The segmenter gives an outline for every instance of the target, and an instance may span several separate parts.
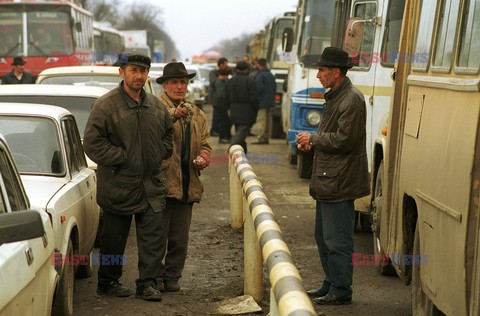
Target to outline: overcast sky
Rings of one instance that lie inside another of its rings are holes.
[[[255,33],[264,27],[270,19],[287,11],[294,11],[299,0],[144,0],[163,9],[163,18],[166,30],[174,41],[183,59],[190,58],[192,54],[202,52],[224,39],[234,38],[244,33]]]

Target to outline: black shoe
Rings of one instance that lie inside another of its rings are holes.
[[[109,284],[111,285],[102,286],[98,286],[97,289],[97,294],[100,295],[108,296],[123,297],[127,297],[131,295],[131,291],[128,289],[124,287],[117,281],[113,281]]]
[[[315,297],[312,301],[316,304],[321,305],[346,305],[351,304],[351,301],[352,297],[350,296],[338,296],[332,293],[329,293],[322,297],[316,298]]]
[[[315,290],[310,290],[306,291],[307,295],[310,297],[315,298],[322,297],[328,294],[328,291],[320,288]]]
[[[176,292],[180,291],[181,288],[177,280],[164,280],[163,284],[164,286],[164,290],[167,292]]]
[[[135,298],[140,299],[142,299],[148,301],[161,301],[162,299],[162,295],[160,291],[152,286],[153,285],[148,285],[148,286],[142,289],[137,289],[136,295]]]
[[[260,144],[258,145],[263,144],[269,144],[269,141],[262,141],[258,140],[251,143],[252,144]]]

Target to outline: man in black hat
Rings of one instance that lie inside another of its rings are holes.
[[[251,126],[256,122],[257,113],[259,108],[259,97],[255,81],[252,77],[248,76],[249,64],[243,61],[239,61],[236,66],[236,75],[227,81],[225,88],[225,102],[228,108],[229,108],[231,121],[235,126],[235,134],[231,141],[232,145],[238,144],[242,146],[246,154],[247,152],[246,138],[250,133]]]
[[[143,88],[148,76],[150,65],[150,57],[137,54],[123,56],[119,70],[120,75],[123,79],[117,88],[112,90],[94,102],[85,130],[84,145],[85,152],[97,165],[97,175],[98,181],[97,200],[103,211],[103,224],[100,245],[101,256],[115,257],[123,256],[133,214],[135,218],[137,240],[139,277],[136,281],[136,298],[153,301],[161,301],[161,293],[157,288],[156,278],[162,270],[162,248],[165,241],[162,224],[166,193],[166,178],[162,162],[172,155],[172,144],[173,126],[171,117],[166,109],[155,96],[145,92]],[[121,262],[106,261],[102,259],[98,273],[98,283],[97,294],[102,295],[125,297],[130,295],[130,291],[119,283],[122,272]]]
[[[305,132],[298,134],[298,149],[305,152],[315,150],[310,192],[311,196],[316,200],[316,213],[315,236],[320,257],[325,276],[321,288],[307,292],[316,304],[329,305],[351,304],[352,294],[353,267],[351,263],[351,256],[354,251],[354,227],[355,221],[354,200],[370,194],[370,187],[366,149],[366,107],[363,94],[353,86],[346,74],[351,65],[349,61],[348,53],[338,48],[328,47],[324,49],[318,64],[318,78],[325,89],[329,90],[325,95],[323,116],[315,136]]]
[[[180,291],[179,279],[181,278],[186,259],[189,237],[189,228],[191,223],[193,203],[200,203],[203,189],[200,179],[200,171],[208,166],[212,149],[209,143],[209,137],[208,126],[204,112],[194,104],[188,103],[185,99],[189,80],[194,77],[196,73],[188,73],[183,63],[179,62],[173,62],[166,65],[163,70],[163,75],[156,79],[157,83],[162,84],[164,91],[159,98],[172,117],[174,123],[173,146],[173,156],[165,162],[167,177],[167,187],[168,193],[166,201],[166,207],[163,217],[166,245],[162,252],[165,256],[164,270],[158,275],[157,284],[163,283],[163,289],[168,292],[175,292]]]
[[[2,76],[1,81],[2,84],[34,84],[35,80],[34,76],[29,72],[25,71],[25,67],[26,61],[20,56],[16,56],[18,57],[14,57],[13,63],[11,65],[15,67],[12,71]]]

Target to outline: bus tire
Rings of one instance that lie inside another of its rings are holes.
[[[285,133],[283,132],[281,118],[280,116],[272,116],[272,121],[271,138],[277,139],[281,139],[285,138]]]
[[[297,174],[300,178],[307,179],[311,178],[313,162],[313,155],[310,151],[310,153],[304,153],[297,156]]]
[[[292,148],[292,146],[288,145],[288,160],[290,164],[296,164],[297,162],[297,154]]]
[[[433,303],[423,290],[421,282],[420,264],[415,264],[412,268],[412,284],[411,282],[412,290],[411,302],[412,306],[412,315],[435,316],[440,315],[444,315]],[[420,256],[420,247],[419,226],[419,222],[417,221],[415,229],[414,245],[413,250],[413,256]]]

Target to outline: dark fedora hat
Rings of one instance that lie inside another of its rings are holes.
[[[122,53],[119,58],[119,62],[120,66],[127,65],[125,64],[130,64],[139,66],[144,67],[149,69],[151,65],[151,60],[148,56],[136,53],[128,54],[130,53]]]
[[[14,57],[13,63],[10,65],[14,65],[14,66],[18,65],[22,65],[26,64],[26,62],[23,58],[22,56],[16,56],[18,57]]]
[[[317,62],[316,66],[330,67],[335,68],[346,68],[348,69],[354,66],[351,64],[349,56],[347,52],[341,49],[334,47],[326,47],[323,51],[319,61]]]
[[[195,77],[196,73],[188,73],[186,69],[184,64],[181,62],[173,62],[166,64],[163,70],[163,74],[162,76],[157,78],[156,81],[157,83],[161,84],[165,81],[172,78],[188,77],[190,79],[194,77]]]

